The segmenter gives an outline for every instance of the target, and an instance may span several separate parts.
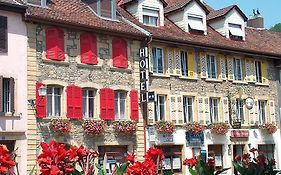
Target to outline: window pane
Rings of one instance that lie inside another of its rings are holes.
[[[112,0],[100,0],[101,8],[101,16],[109,18],[112,18]]]
[[[123,119],[125,118],[125,99],[121,99],[120,102],[120,118]]]
[[[115,118],[118,119],[119,119],[119,112],[118,101],[119,103],[118,97],[119,97],[118,93],[115,93]]]
[[[52,96],[53,95],[49,94],[47,96],[47,116],[52,116]],[[48,89],[49,91],[49,88]]]
[[[156,48],[152,48],[153,60],[153,72],[157,73],[158,71],[158,62],[156,52]]]
[[[3,102],[4,102],[3,105],[4,109],[3,107],[4,112],[10,112],[10,80],[5,78],[6,79],[3,79]]]
[[[57,96],[55,96],[55,116],[60,116],[60,115],[61,111],[60,113],[61,109],[61,96],[59,95]]]
[[[87,114],[87,98],[85,93],[86,93],[84,89],[83,91],[82,105],[83,106],[82,111],[83,109],[83,117],[88,117]]]
[[[163,60],[162,53],[162,49],[158,48],[157,49],[157,53],[156,51],[157,56],[158,66],[158,73],[163,73]]]
[[[159,96],[159,101],[160,109],[159,113],[160,111],[160,116],[159,116],[161,121],[162,120],[163,120],[165,116],[165,96]]]
[[[181,61],[182,71],[182,75],[187,76],[188,76],[188,65],[187,56],[187,52],[181,51]]]
[[[92,118],[94,117],[94,98],[93,97],[89,97],[89,103],[88,101],[89,111],[88,116]]]

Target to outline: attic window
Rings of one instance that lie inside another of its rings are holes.
[[[87,4],[96,14],[102,17],[114,19],[116,19],[116,1],[114,0],[83,0],[83,2]]]
[[[32,5],[40,6],[44,7],[47,6],[47,0],[24,0],[24,2]]]
[[[159,13],[159,9],[155,9],[145,8],[144,6],[143,11],[143,23],[146,25],[154,26],[158,26]]]
[[[199,16],[188,16],[188,24],[189,32],[199,34],[204,34],[204,28],[203,21],[203,17]]]
[[[236,40],[241,40],[243,39],[243,35],[242,26],[243,25],[230,23],[228,24],[229,28],[229,38]]]

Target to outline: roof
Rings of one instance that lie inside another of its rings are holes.
[[[229,6],[218,10],[214,10],[209,13],[207,17],[207,20],[211,20],[224,16],[233,9],[236,9],[244,19],[246,22],[247,18],[246,15],[243,13],[237,5],[231,5]]]
[[[121,5],[126,5],[126,4],[138,1],[139,0],[117,0],[118,4]],[[167,6],[167,2],[166,1],[168,0],[164,1],[166,0],[160,0],[164,5],[164,7]]]
[[[66,25],[70,25],[73,27],[77,27],[87,29],[93,29],[100,32],[109,32],[117,34],[123,34],[127,36],[129,35],[134,36],[146,36],[142,32],[133,27],[126,22],[121,16],[117,15],[117,20],[110,20],[102,18],[96,15],[89,7],[89,6],[79,0],[52,0],[48,2],[48,7],[41,7],[28,5],[26,16],[26,20],[35,21],[43,23],[57,24]],[[118,11],[124,11],[122,8],[118,7],[117,8]]]
[[[19,12],[25,12],[25,11],[27,7],[23,4],[14,0],[0,0],[0,8],[1,10],[5,10]]]
[[[169,0],[168,3],[167,7],[165,8],[165,12],[166,14],[169,13],[179,10],[183,8],[193,1],[195,1],[193,0]],[[207,13],[209,13],[209,11],[207,7],[199,0],[195,0]]]

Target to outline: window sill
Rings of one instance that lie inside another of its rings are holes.
[[[51,64],[57,64],[65,66],[69,66],[71,64],[69,62],[63,61],[58,61],[46,59],[42,59],[43,64],[44,63]]]
[[[95,69],[101,69],[102,66],[97,64],[98,65],[94,65],[86,64],[78,63],[77,66],[78,68],[82,68]]]
[[[247,84],[249,83],[244,81],[240,80],[242,81],[238,80],[233,80],[232,82],[235,84]]]
[[[2,112],[0,112],[0,117],[6,117],[10,119],[10,118],[19,119],[21,118],[21,115],[17,114],[14,114],[10,112],[6,113]]]
[[[115,71],[124,72],[131,73],[134,71],[132,69],[126,68],[122,68],[110,67],[110,71]]]
[[[178,78],[182,79],[191,80],[198,80],[198,78],[194,78],[185,76],[181,76]]]
[[[215,79],[207,78],[206,81],[211,82],[223,82],[223,80],[221,79]]]
[[[269,84],[267,83],[268,84],[256,82],[255,85],[262,86],[269,86]]]
[[[3,131],[0,131],[0,135],[5,136],[9,135],[7,136],[14,135],[21,135],[25,133],[27,131],[17,130],[7,130],[9,131],[5,130],[1,130]]]
[[[152,73],[151,76],[153,77],[157,77],[170,78],[170,75],[161,74],[157,73]]]

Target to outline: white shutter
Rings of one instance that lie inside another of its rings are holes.
[[[148,47],[149,53],[149,72],[152,72],[153,74],[153,58],[152,47],[150,46]]]
[[[204,108],[205,110],[204,101],[204,97],[199,97],[197,98],[198,106],[198,119],[197,119],[199,123],[204,124],[204,120],[205,122],[204,118],[205,114],[204,116],[205,111]]]
[[[225,65],[226,61],[225,56],[221,54],[219,54],[219,58],[220,62],[219,61],[220,69],[220,76],[222,80],[226,80],[226,63]]]
[[[174,55],[173,48],[167,48],[167,52],[166,56],[167,54],[168,64],[167,69],[169,70],[167,70],[170,74],[174,74]]]
[[[256,82],[256,74],[255,61],[253,60],[251,60],[251,80],[252,82]]]
[[[254,102],[254,124],[256,125],[260,124],[259,121],[259,113],[258,100],[255,99]]]
[[[249,110],[249,124],[251,125],[255,125],[255,105],[253,105],[253,108]]]
[[[207,66],[207,62],[206,53],[204,52],[200,52],[200,60],[201,74],[201,78],[207,78],[208,77]]]
[[[154,118],[155,112],[154,111],[155,109],[154,108],[155,102],[149,102],[147,103],[148,113],[148,122],[147,120],[148,124],[153,124],[154,122]]]
[[[178,114],[177,112],[178,120],[178,124],[180,124],[180,125],[184,123],[183,116],[183,99],[181,95],[180,94],[177,98],[177,108]]]
[[[180,50],[178,49],[174,49],[174,56],[175,66],[175,70],[174,74],[180,76],[181,74],[181,65]]]
[[[211,120],[210,117],[210,111],[209,98],[207,97],[204,98],[205,113],[205,124],[210,124]]]
[[[223,97],[222,100],[222,108],[223,116],[222,114],[223,120],[224,122],[229,123],[229,111],[228,98],[227,97]]]
[[[233,81],[234,79],[234,69],[233,58],[228,56],[227,58],[227,62],[228,74],[228,79],[229,81]]]
[[[175,125],[177,122],[177,96],[175,95],[170,95],[170,114],[171,120]]]
[[[276,124],[276,120],[275,109],[275,104],[274,100],[270,100],[269,103],[269,109],[270,113],[269,118],[271,119],[267,122],[270,122],[274,124]]]

